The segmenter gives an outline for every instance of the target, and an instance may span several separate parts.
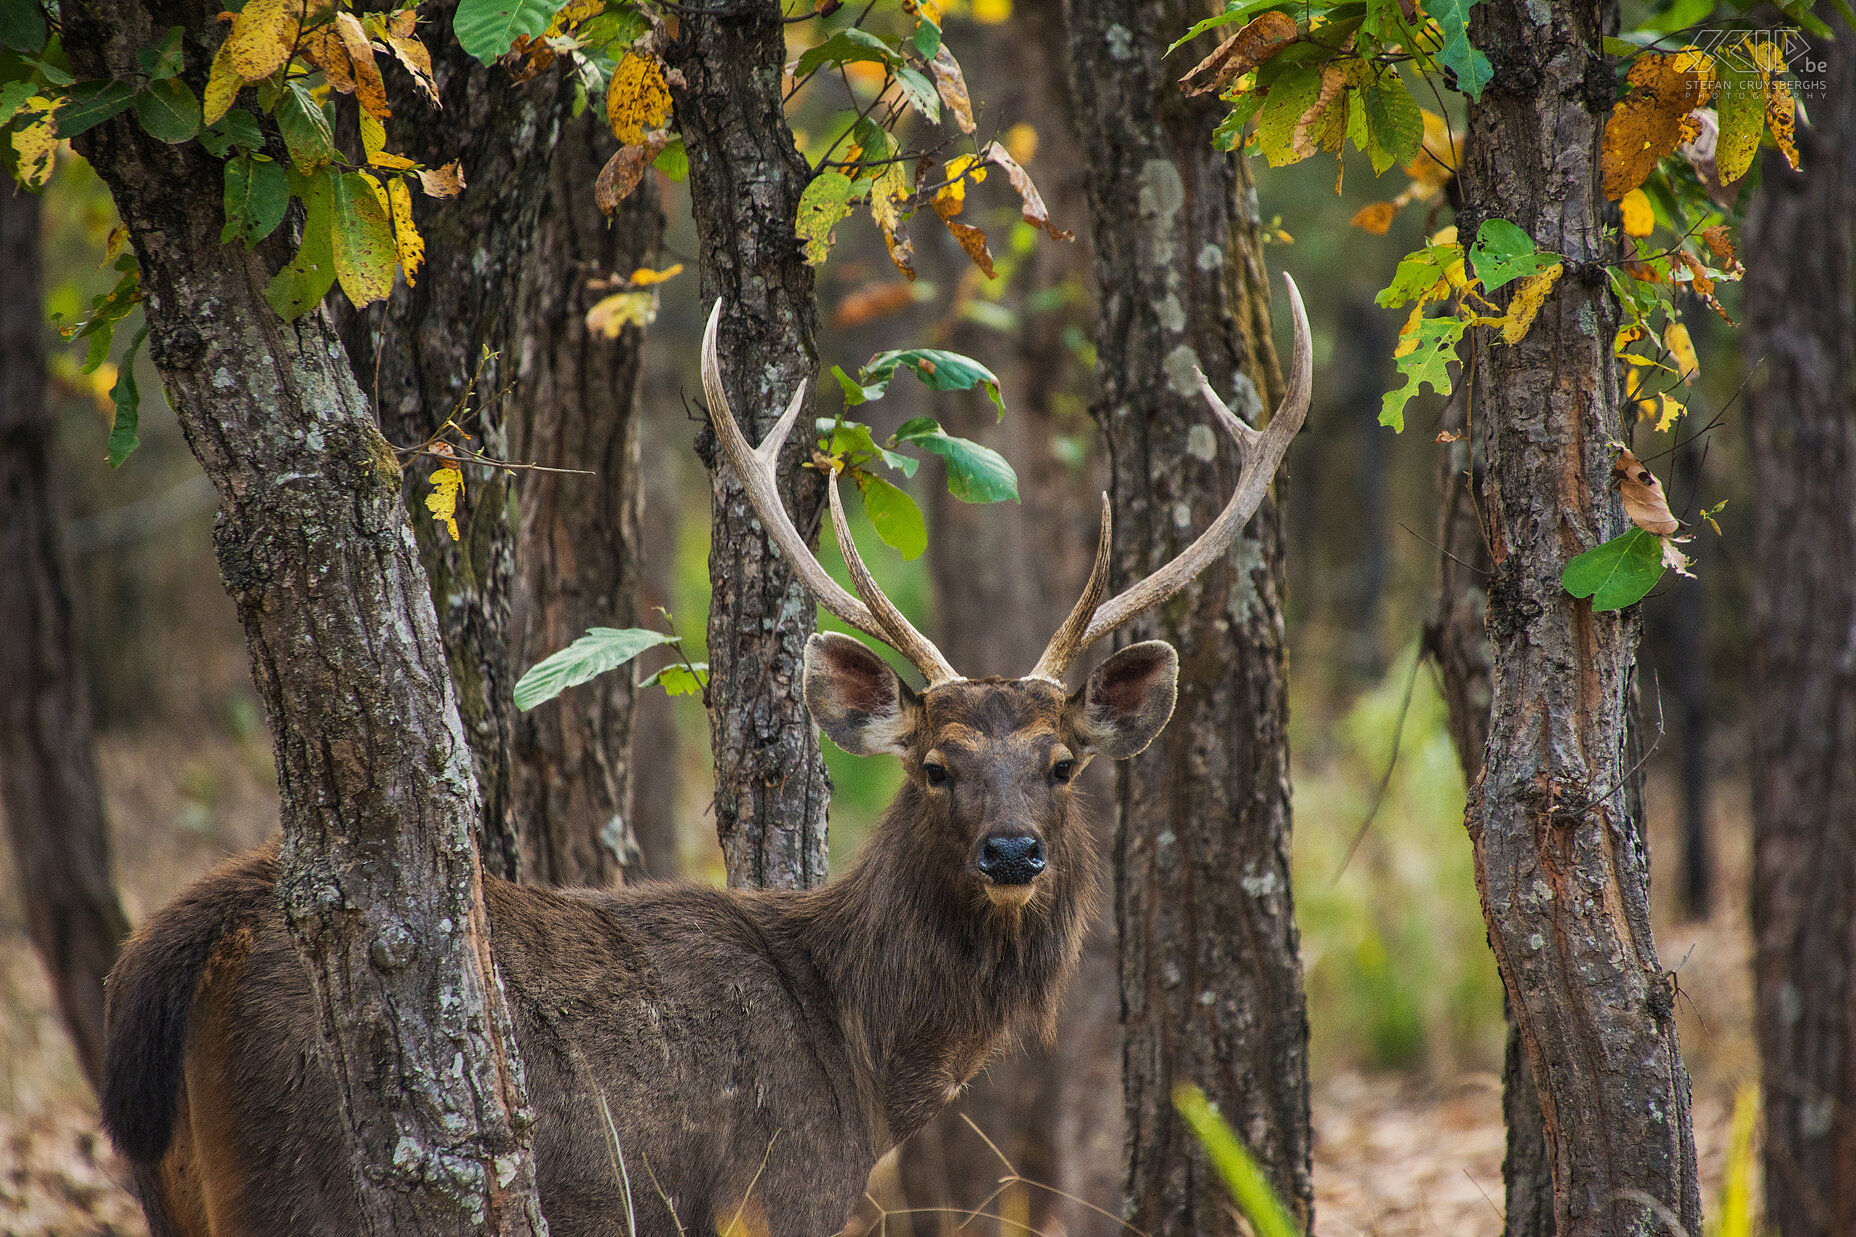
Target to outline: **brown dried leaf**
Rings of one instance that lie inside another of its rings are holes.
[[[1001,168],[1006,174],[1011,185],[1021,198],[1021,215],[1025,222],[1044,229],[1056,240],[1074,240],[1074,233],[1060,229],[1051,222],[1047,206],[1028,174],[998,141],[989,144],[981,154],[983,160]]]
[[[1268,60],[1297,37],[1297,27],[1294,18],[1278,10],[1262,14],[1242,28],[1179,80],[1181,88],[1190,96],[1223,90],[1231,81]]]
[[[416,36],[417,17],[416,9],[408,8],[392,14],[386,26],[385,41],[395,56],[434,106],[440,106],[441,102],[433,75],[433,68],[429,51]]]
[[[343,94],[353,94],[356,87],[350,58],[345,41],[332,25],[324,25],[304,32],[298,46],[299,54],[322,71],[331,89]]]
[[[962,133],[972,134],[976,129],[969,92],[959,66],[946,44],[942,42],[929,66],[937,91],[947,112],[951,113]]]
[[[981,229],[944,216],[944,223],[976,266],[989,278],[996,278],[992,258],[985,234]]]
[[[1332,118],[1326,114],[1335,100],[1342,97],[1348,82],[1348,67],[1336,62],[1323,67],[1317,97],[1296,121],[1290,145],[1291,153],[1297,158],[1309,158],[1325,145]]]
[[[1660,536],[1678,532],[1680,523],[1669,509],[1660,481],[1627,449],[1622,449],[1613,469],[1627,516],[1639,527]]]
[[[467,186],[459,162],[454,160],[438,168],[421,170],[418,174],[423,192],[432,197],[447,198],[455,197]]]
[[[1626,79],[1631,91],[1615,105],[1606,125],[1601,163],[1605,196],[1614,202],[1642,184],[1660,160],[1700,134],[1701,125],[1687,114],[1703,102],[1712,77],[1694,57],[1686,52],[1667,55],[1643,54],[1633,62]]]
[[[915,301],[914,289],[909,283],[884,280],[865,284],[848,293],[841,299],[832,314],[831,325],[838,329],[852,329],[910,307]]]
[[[1722,269],[1737,278],[1744,274],[1744,268],[1737,257],[1732,240],[1729,225],[1723,223],[1702,229],[1700,236]]]
[[[660,130],[646,135],[644,142],[625,146],[610,159],[595,180],[595,204],[607,216],[615,214],[624,198],[636,189],[646,170],[668,144],[668,132]]]

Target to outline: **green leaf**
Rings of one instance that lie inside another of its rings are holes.
[[[49,34],[49,28],[43,7],[39,0],[0,0],[0,46],[27,53],[37,54],[45,47]]]
[[[1493,74],[1485,54],[1472,46],[1468,37],[1469,10],[1478,0],[1428,0],[1424,7],[1429,16],[1437,22],[1442,35],[1442,44],[1437,54],[1437,60],[1455,75],[1457,89],[1473,101],[1477,101]]]
[[[543,34],[550,25],[557,7],[551,0],[460,0],[452,19],[454,35],[465,52],[487,67],[508,52],[520,36],[535,38]]]
[[[927,532],[922,512],[908,493],[879,477],[860,469],[852,473],[862,495],[866,514],[881,539],[899,552],[905,560],[915,560],[926,550]]]
[[[891,438],[893,444],[915,446],[940,456],[946,465],[948,490],[958,500],[970,503],[984,503],[1018,499],[1016,476],[1009,463],[995,452],[970,440],[946,435],[936,421],[920,416],[904,423]]]
[[[261,150],[264,145],[264,137],[254,117],[242,108],[232,108],[218,122],[203,129],[200,135],[201,144],[216,157],[225,158],[228,152],[235,147],[251,150]]]
[[[968,390],[977,387],[983,390],[996,406],[1000,420],[1005,411],[998,379],[989,369],[969,357],[941,349],[904,349],[877,353],[860,371],[867,399],[883,397],[898,368],[907,367],[925,385],[934,390]]]
[[[933,59],[942,43],[942,31],[938,24],[924,16],[919,19],[916,27],[911,36],[911,42],[919,56],[925,62]]]
[[[1675,0],[1665,11],[1642,23],[1638,29],[1664,34],[1686,29],[1706,21],[1713,13],[1716,0]]]
[[[181,40],[184,34],[184,27],[171,25],[160,42],[138,49],[136,54],[139,65],[152,80],[164,80],[176,76],[183,67]]]
[[[1368,153],[1377,176],[1393,166],[1409,164],[1416,158],[1421,147],[1423,135],[1422,113],[1396,67],[1389,67],[1365,87],[1362,92],[1369,137]]]
[[[1416,347],[1395,359],[1399,370],[1406,380],[1403,386],[1388,392],[1383,398],[1379,423],[1402,433],[1404,426],[1404,408],[1411,398],[1421,393],[1421,386],[1428,383],[1439,395],[1448,395],[1453,388],[1447,366],[1455,357],[1454,349],[1467,325],[1462,319],[1452,316],[1421,319],[1416,334]]]
[[[1400,260],[1391,282],[1375,296],[1375,303],[1386,308],[1395,308],[1417,300],[1446,276],[1448,266],[1462,256],[1461,246],[1456,244],[1428,245],[1410,253]]]
[[[850,199],[854,192],[854,183],[850,177],[836,170],[821,172],[807,184],[800,200],[796,222],[796,232],[805,245],[808,265],[821,265],[828,257],[836,225],[851,213]]]
[[[153,82],[134,97],[135,110],[144,132],[169,145],[191,140],[200,130],[203,115],[200,101],[186,82],[177,77]]]
[[[900,52],[890,42],[859,28],[852,27],[837,31],[815,46],[802,53],[795,66],[794,79],[803,79],[819,67],[860,61],[878,63],[893,67],[901,63]]]
[[[1765,92],[1763,76],[1752,60],[1749,49],[1740,49],[1714,57],[1717,75],[1716,105],[1719,128],[1716,150],[1716,170],[1724,183],[1732,184],[1748,173],[1758,149],[1765,122]]]
[[[60,329],[66,339],[90,338],[91,342],[82,369],[84,373],[93,373],[108,359],[116,326],[142,301],[139,270],[134,264],[132,251],[124,251],[130,261],[115,286],[108,292],[93,298],[88,318],[74,326]]]
[[[585,683],[600,674],[624,664],[649,648],[677,642],[677,637],[646,629],[617,629],[596,626],[568,647],[542,660],[524,674],[514,688],[513,698],[517,708],[524,713],[557,696],[565,689]]]
[[[913,68],[901,68],[896,74],[898,86],[913,109],[931,123],[939,124],[941,102],[937,89],[927,77]]]
[[[268,158],[245,153],[226,162],[225,169],[225,220],[220,239],[223,244],[242,238],[249,250],[272,232],[283,219],[290,199],[289,179],[283,167]]]
[[[662,687],[666,695],[673,697],[699,694],[709,683],[708,662],[698,662],[687,665],[678,661],[666,665],[640,683],[640,687],[647,687],[654,684]]]
[[[304,201],[306,212],[298,252],[291,262],[279,270],[266,289],[266,300],[288,322],[316,308],[333,285],[336,276],[332,235],[332,176],[326,168],[311,175],[291,175],[292,192]]]
[[[293,165],[297,171],[306,175],[332,162],[336,156],[330,124],[326,114],[299,82],[289,83],[275,107],[275,116]]]
[[[117,380],[111,391],[115,414],[107,449],[107,462],[111,468],[119,468],[139,444],[139,393],[134,374],[136,354],[150,331],[145,323],[132,339],[119,364]]]
[[[868,401],[881,398],[887,391],[887,381],[877,386],[865,387],[849,376],[841,367],[834,365],[831,369],[831,373],[839,383],[844,393],[847,408],[863,404]]]
[[[654,166],[666,174],[674,183],[682,183],[687,179],[689,168],[688,155],[682,138],[679,134],[671,139],[654,161]]]
[[[1261,107],[1257,133],[1258,148],[1274,168],[1293,163],[1299,158],[1292,150],[1295,126],[1318,98],[1321,74],[1320,65],[1287,68],[1270,88]],[[1272,63],[1283,61],[1278,55]]]
[[[1486,294],[1491,294],[1515,278],[1535,275],[1559,263],[1558,255],[1536,253],[1534,242],[1525,231],[1510,221],[1494,218],[1483,222],[1468,255]]]
[[[37,92],[38,83],[30,79],[8,81],[0,87],[0,126],[7,124],[18,112],[25,102]]]
[[[919,463],[916,459],[888,450],[874,441],[869,425],[832,418],[817,418],[816,428],[821,437],[821,448],[828,454],[843,459],[854,469],[879,459],[886,465],[901,472],[907,477],[912,477]]]
[[[88,81],[77,84],[70,89],[56,112],[56,131],[59,138],[68,139],[86,131],[118,114],[135,102],[135,90],[129,83],[114,81]]]
[[[1220,1173],[1238,1206],[1258,1237],[1300,1237],[1300,1230],[1287,1209],[1272,1189],[1265,1174],[1198,1087],[1183,1083],[1172,1092],[1175,1107],[1193,1130]]]
[[[1592,599],[1594,611],[1610,611],[1623,608],[1639,601],[1655,586],[1664,573],[1661,538],[1641,528],[1633,528],[1624,534],[1575,557],[1567,563],[1562,575],[1562,584],[1572,596]]]
[[[357,308],[386,298],[392,291],[398,256],[391,224],[378,196],[361,173],[350,172],[332,178],[333,230],[333,255],[336,275],[345,294]]]

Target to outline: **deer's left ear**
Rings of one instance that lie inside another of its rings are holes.
[[[887,662],[859,641],[837,633],[817,633],[807,641],[804,664],[804,692],[807,706],[817,724],[838,746],[855,755],[870,755],[882,752],[907,755],[919,714],[918,696],[898,678]]]
[[[1068,708],[1077,733],[1090,746],[1113,760],[1139,754],[1157,735],[1172,715],[1177,696],[1178,659],[1175,650],[1163,641],[1147,641],[1118,650],[1093,672],[1082,690],[1071,697]]]

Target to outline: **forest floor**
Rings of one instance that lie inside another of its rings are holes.
[[[1503,1136],[1499,1078],[1490,1073],[1432,1077],[1342,1071],[1317,1080],[1313,1104],[1317,1226],[1323,1237],[1495,1237],[1501,1230]],[[123,1187],[127,1175],[98,1130],[93,1103],[70,1054],[37,958],[25,936],[10,862],[0,845],[0,1235],[144,1234],[141,1216]],[[138,825],[119,828],[116,861],[130,918],[136,921],[216,858],[259,841],[276,819],[264,740],[167,733],[135,740],[106,736],[100,752],[113,820]],[[1705,1206],[1718,1197],[1735,1091],[1755,1074],[1750,1025],[1750,953],[1744,905],[1745,808],[1717,816],[1721,853],[1720,911],[1707,923],[1683,923],[1660,913],[1656,927],[1663,964],[1677,971],[1686,1000],[1679,1002],[1684,1053],[1694,1079],[1694,1110]]]

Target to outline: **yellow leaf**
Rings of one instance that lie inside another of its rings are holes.
[[[1328,114],[1337,100],[1343,100],[1349,73],[1348,67],[1339,62],[1332,62],[1322,69],[1318,92],[1314,101],[1295,122],[1289,151],[1297,159],[1309,157],[1326,145],[1326,135],[1332,119]]]
[[[1392,202],[1384,201],[1368,204],[1357,211],[1350,220],[1350,225],[1375,235],[1383,235],[1388,231],[1395,214],[1396,208]]]
[[[1648,197],[1640,187],[1627,192],[1620,201],[1623,231],[1634,238],[1648,236],[1654,227],[1654,212]]]
[[[1614,355],[1625,356],[1625,349],[1631,344],[1646,337],[1645,328],[1639,324],[1628,324],[1619,328],[1614,338]]]
[[[203,124],[210,125],[217,123],[230,110],[244,82],[232,64],[231,42],[229,38],[222,42],[213,59],[203,97]]]
[[[610,339],[617,338],[625,326],[632,325],[642,327],[650,325],[655,319],[658,307],[657,293],[644,291],[631,291],[611,294],[598,302],[587,311],[585,320],[588,331]]]
[[[287,62],[296,43],[307,0],[250,0],[233,18],[233,27],[228,40],[230,70],[246,81],[257,81],[270,77]]]
[[[110,264],[121,253],[127,242],[129,234],[126,225],[119,222],[111,230],[106,239],[104,265]]]
[[[681,273],[684,268],[683,264],[677,263],[660,271],[642,268],[634,271],[627,282],[634,288],[647,287],[665,282]]]
[[[456,513],[464,481],[462,473],[454,467],[446,466],[432,473],[429,478],[435,492],[426,497],[425,504],[434,519],[443,523],[454,541],[460,540],[456,517]]]
[[[1796,105],[1789,83],[1775,74],[1768,78],[1766,96],[1766,123],[1774,141],[1792,169],[1797,170],[1801,164],[1795,141],[1795,127]]]
[[[1019,164],[1027,164],[1035,159],[1039,143],[1039,136],[1035,128],[1029,123],[1021,122],[1010,126],[1002,140],[1006,149]]]
[[[382,76],[376,63],[372,44],[361,22],[353,13],[343,10],[336,13],[334,20],[335,28],[351,61],[356,97],[365,111],[379,119],[389,118],[391,113]]]
[[[387,190],[398,261],[409,287],[416,283],[416,273],[424,261],[424,243],[413,221],[410,189],[404,177],[394,177],[388,182]]]
[[[1461,165],[1462,135],[1454,132],[1449,122],[1442,115],[1423,109],[1424,135],[1420,152],[1405,171],[1412,179],[1428,189],[1437,189],[1448,183]]]
[[[416,9],[408,8],[392,14],[386,26],[385,40],[395,56],[416,81],[431,103],[438,105],[440,101],[433,77],[433,69],[429,52],[416,36]]]
[[[1641,414],[1646,417],[1654,416],[1656,420],[1653,428],[1655,432],[1664,432],[1686,411],[1684,405],[1666,393],[1660,393],[1652,400],[1643,401],[1640,405]]]
[[[1499,317],[1479,317],[1473,320],[1480,325],[1498,326],[1501,330],[1503,342],[1511,347],[1524,339],[1543,304],[1564,271],[1563,265],[1557,264],[1545,271],[1522,279],[1516,284],[1507,311]]]
[[[1691,383],[1698,374],[1698,358],[1689,333],[1685,325],[1678,321],[1670,321],[1666,327],[1663,336],[1663,344],[1670,354],[1678,374],[1685,383]]]
[[[455,198],[466,186],[459,162],[454,160],[436,169],[421,169],[418,174],[423,192],[429,196],[441,198]]]
[[[631,147],[644,143],[646,133],[664,128],[670,113],[671,101],[662,66],[653,58],[628,52],[615,68],[608,88],[607,115],[613,133],[621,143]]]
[[[972,0],[971,16],[976,23],[986,25],[994,25],[1001,24],[1009,20],[1013,11],[1012,0]]]
[[[1615,201],[1643,183],[1660,160],[1698,132],[1698,125],[1687,115],[1704,100],[1712,81],[1712,61],[1708,65],[1709,82],[1704,83],[1701,66],[1692,52],[1666,55],[1644,54],[1634,60],[1627,75],[1628,95],[1615,104],[1605,126],[1601,164],[1604,194]]]
[[[872,183],[870,203],[872,215],[882,234],[892,263],[912,282],[917,276],[912,264],[913,243],[903,230],[902,206],[913,197],[913,188],[908,173],[902,164],[888,164],[878,172]]]
[[[17,126],[12,135],[12,145],[17,157],[16,177],[21,185],[31,188],[42,186],[50,176],[57,142],[54,117],[55,101],[42,97],[32,97],[22,106],[19,116],[34,116],[31,120]]]
[[[960,155],[948,161],[945,170],[945,178],[950,182],[937,191],[933,201],[934,209],[945,220],[958,215],[964,208],[967,184],[984,182],[986,175],[984,161],[978,155]]]
[[[298,55],[321,70],[330,88],[342,94],[353,94],[356,88],[351,58],[344,41],[333,25],[326,24],[303,31],[297,49]]]

